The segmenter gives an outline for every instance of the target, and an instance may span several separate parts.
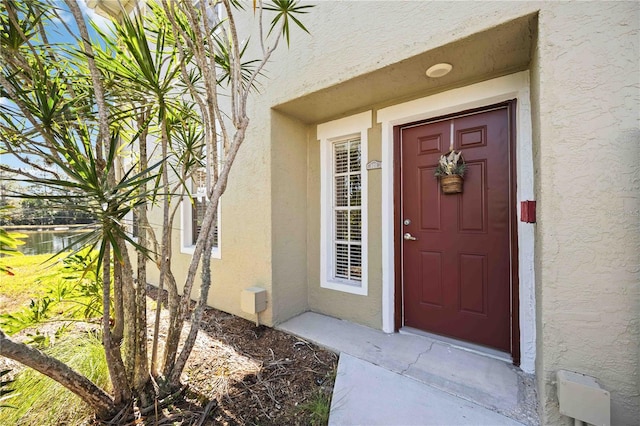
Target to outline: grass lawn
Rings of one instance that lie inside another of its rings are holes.
[[[37,424],[41,425],[58,424],[79,424],[90,415],[90,410],[72,393],[50,379],[32,370],[0,362],[0,370],[8,368],[12,377],[18,372],[17,380],[9,385],[12,397],[4,403],[10,407],[0,407],[0,424]],[[0,314],[11,314],[25,320],[28,325],[46,326],[48,317],[39,318],[45,323],[30,322],[33,318],[34,309],[29,307],[32,300],[54,296],[51,290],[63,288],[71,282],[63,278],[71,273],[63,269],[62,255],[51,259],[51,254],[36,255],[4,257],[0,259],[0,265],[10,266],[14,275],[0,274]],[[101,341],[96,335],[76,332],[67,334],[53,345],[44,340],[36,347],[67,363],[103,388],[109,389],[110,385]],[[69,302],[60,301],[49,315],[56,316],[73,304]],[[26,339],[32,344],[37,343],[36,339]],[[51,323],[54,330],[61,324]],[[0,318],[0,323],[4,324],[5,318]]]
[[[19,368],[21,372],[15,381],[8,386],[13,390],[11,398],[5,401],[10,407],[0,408],[0,425],[78,425],[90,418],[91,410],[75,395],[51,379],[33,370]],[[109,377],[101,340],[96,335],[73,333],[58,341],[56,345],[43,350],[50,355],[61,360],[84,375],[99,386],[110,391]]]
[[[189,392],[165,411],[147,413],[149,424],[164,424],[175,415],[185,415],[190,424],[194,424],[210,401],[218,401],[202,425],[231,424],[290,424],[323,425],[327,423],[337,361],[337,355],[290,335],[211,308],[206,308],[196,343],[185,369]],[[0,324],[4,332],[63,361],[106,390],[111,390],[101,337],[100,324],[94,320],[102,315],[94,309],[84,316],[87,306],[101,306],[101,290],[93,275],[83,273],[87,264],[72,256],[64,262],[57,260],[47,262],[49,255],[35,255],[0,259],[12,268],[14,276],[0,275],[0,315]],[[9,374],[2,379],[17,379],[9,385],[13,397],[5,402],[15,408],[0,407],[0,425],[70,425],[83,424],[90,419],[90,409],[75,396],[58,384],[36,372],[0,356],[0,371],[9,370]],[[147,307],[150,312],[159,299],[167,296],[151,289]],[[167,311],[162,312],[159,336],[166,335],[170,325]],[[149,337],[153,332],[153,320],[148,323]],[[86,323],[83,318],[93,318],[94,322]]]
[[[4,274],[0,275],[0,313],[9,313],[14,312],[29,304],[32,298],[43,296],[46,290],[56,286],[61,279],[62,268],[63,266],[62,262],[58,261],[59,257],[49,260],[52,254],[41,254],[43,255],[20,256],[13,256],[0,258],[0,264],[10,266],[15,275],[12,276]]]

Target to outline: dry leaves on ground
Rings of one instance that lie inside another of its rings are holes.
[[[292,335],[264,326],[257,326],[252,322],[208,307],[204,314],[197,342],[187,364],[182,381],[189,386],[189,397],[180,409],[202,411],[211,400],[216,401],[204,424],[241,425],[251,424],[270,425],[305,425],[314,424],[316,420],[310,412],[302,408],[319,395],[331,396],[337,363],[337,355]],[[150,295],[154,296],[154,291],[150,289]]]

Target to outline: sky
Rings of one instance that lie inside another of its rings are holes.
[[[106,30],[109,28],[110,22],[108,19],[103,17],[99,15],[92,9],[87,6],[85,0],[79,0],[79,4],[84,14],[102,30]]]
[[[77,0],[80,7],[84,15],[100,29],[108,32],[110,24],[109,20],[97,14],[93,9],[89,8],[84,0]],[[73,16],[68,10],[63,0],[54,1],[61,9],[59,13],[61,20],[75,30],[76,26]],[[58,23],[59,29],[54,29],[48,33],[51,42],[63,42],[68,41],[68,34],[62,23]],[[0,164],[4,164],[13,167],[20,167],[21,163],[10,155],[4,154],[0,154]],[[6,105],[11,102],[6,98],[0,97],[0,105],[4,104]],[[95,34],[94,30],[89,26],[90,33]]]
[[[77,0],[78,3],[84,15],[88,17],[92,21],[101,29],[107,29],[109,26],[109,20],[99,15],[92,9],[88,7],[85,0]],[[60,14],[62,18],[67,24],[73,24],[74,20],[72,15],[68,11],[64,1],[62,0],[56,0],[55,3],[59,5],[60,8],[66,10]]]

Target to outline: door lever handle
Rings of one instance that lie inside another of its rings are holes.
[[[413,241],[417,240],[417,238],[412,236],[409,232],[405,233],[403,237],[405,241],[406,240],[415,240]]]

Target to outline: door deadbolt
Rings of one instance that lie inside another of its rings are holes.
[[[407,226],[411,224],[411,220],[409,219],[405,219],[403,222],[404,225]]]

